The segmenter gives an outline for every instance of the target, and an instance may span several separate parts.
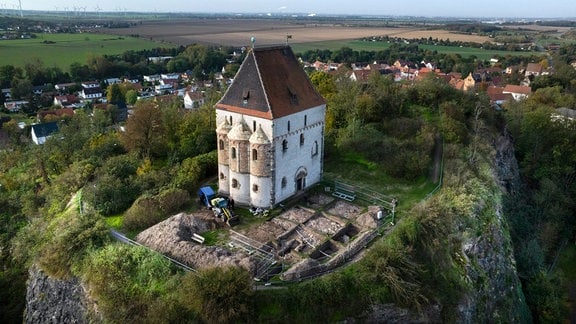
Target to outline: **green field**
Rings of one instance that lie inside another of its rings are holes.
[[[339,41],[332,41],[292,44],[291,45],[295,53],[302,53],[308,50],[321,49],[327,49],[333,51],[341,49],[343,47],[348,47],[357,51],[378,51],[388,49],[392,44],[385,42],[373,42],[357,40],[343,40]],[[508,51],[488,50],[477,48],[449,46],[419,45],[419,48],[448,54],[453,53],[459,54],[463,57],[469,57],[473,55],[482,60],[488,60],[496,55],[504,56],[509,55],[515,56],[520,55],[528,55],[535,54],[532,52],[518,52]]]
[[[68,71],[71,64],[75,62],[85,64],[89,55],[107,55],[120,54],[128,50],[141,50],[162,47],[173,47],[173,45],[160,43],[138,38],[120,36],[97,34],[38,34],[38,38],[32,39],[6,40],[0,42],[0,65],[10,65],[22,67],[28,62],[35,58],[41,59],[47,67],[55,66],[60,68],[64,71]]]

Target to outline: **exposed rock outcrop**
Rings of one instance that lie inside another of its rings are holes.
[[[88,315],[89,304],[87,296],[79,280],[75,278],[64,280],[59,280],[51,278],[42,271],[36,267],[32,267],[29,272],[29,277],[26,298],[26,308],[23,320],[27,323],[87,323],[90,321]]]
[[[468,323],[507,322],[520,323],[529,320],[529,315],[519,279],[517,273],[512,244],[509,234],[507,223],[502,211],[502,204],[501,199],[496,198],[476,212],[483,215],[475,215],[475,225],[467,229],[471,233],[463,243],[463,252],[467,259],[466,266],[466,280],[471,283],[472,288],[458,306],[459,323]],[[501,188],[502,193],[496,193],[497,198],[501,195],[515,192],[519,185],[519,169],[514,153],[514,149],[509,137],[501,135],[494,142],[496,152],[494,164],[495,177]],[[473,235],[471,231],[476,231],[479,235]],[[484,208],[490,209],[483,212]]]

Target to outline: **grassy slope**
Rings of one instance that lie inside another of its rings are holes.
[[[339,41],[330,41],[309,43],[291,44],[295,52],[300,53],[310,50],[319,49],[328,49],[332,51],[338,50],[344,47],[348,47],[358,51],[378,51],[387,49],[390,47],[390,43],[382,42],[371,42],[356,40],[343,40]],[[509,55],[528,55],[532,53],[528,52],[525,53],[521,52],[502,51],[492,50],[486,50],[479,48],[472,48],[452,46],[419,45],[419,48],[432,51],[436,50],[440,53],[457,53],[464,57],[468,57],[473,55],[481,59],[487,60],[496,55],[504,56]]]
[[[23,67],[28,62],[35,58],[39,58],[43,61],[45,66],[56,66],[60,68],[64,71],[68,71],[70,66],[74,62],[85,64],[89,55],[105,55],[120,54],[128,50],[141,50],[162,47],[172,47],[171,45],[163,44],[142,39],[130,37],[121,37],[109,35],[97,34],[39,34],[37,39],[27,39],[4,41],[0,41],[0,61],[2,65],[11,65]],[[50,42],[55,42],[52,44],[46,44],[45,41]]]

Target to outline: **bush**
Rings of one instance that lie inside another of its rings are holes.
[[[51,276],[58,278],[63,278],[68,277],[72,274],[73,266],[78,265],[82,260],[88,250],[95,249],[103,246],[109,240],[108,229],[104,221],[101,217],[90,214],[82,214],[70,213],[70,215],[62,217],[53,221],[49,227],[54,228],[53,237],[45,237],[46,244],[40,251],[39,263],[42,269]]]
[[[173,183],[176,187],[187,191],[192,195],[200,184],[202,180],[217,173],[217,151],[212,151],[212,152],[196,156],[197,157],[185,159],[180,166],[176,168],[176,172]]]
[[[171,290],[176,288],[171,285],[173,276],[170,262],[159,254],[142,247],[114,244],[90,254],[83,266],[83,278],[88,285],[91,296],[95,301],[102,312],[106,321],[114,323],[130,323],[149,322],[151,318],[157,318],[158,314],[151,314],[163,309],[165,318],[174,317],[174,314],[167,314],[171,310],[175,311],[179,308],[171,307],[166,299]]]
[[[157,197],[160,207],[164,213],[168,214],[177,212],[181,210],[185,206],[189,204],[191,200],[190,194],[186,191],[182,189],[175,188],[171,188],[161,192]]]
[[[156,198],[149,196],[144,196],[137,199],[124,215],[123,228],[128,231],[145,229],[165,219],[167,214],[162,210]]]

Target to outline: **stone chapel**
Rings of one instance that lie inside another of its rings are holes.
[[[326,102],[317,92],[289,46],[270,46],[250,48],[232,83],[215,107],[217,129],[219,193],[229,196],[238,203],[265,208],[270,208],[320,181],[323,170],[323,154]]]

